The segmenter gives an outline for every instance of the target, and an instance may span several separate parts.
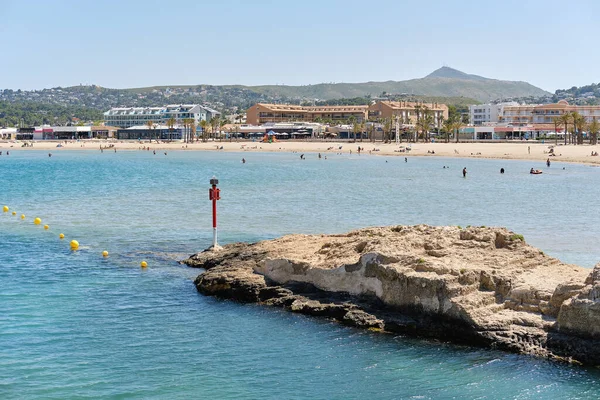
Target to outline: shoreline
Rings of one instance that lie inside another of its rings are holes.
[[[87,141],[34,141],[32,147],[21,147],[23,143],[31,143],[30,141],[0,142],[0,151],[36,150],[57,152],[69,150],[99,151],[101,146],[113,145],[119,151],[149,151],[141,148],[159,151],[219,151],[244,153],[265,152],[319,153],[324,155],[340,153],[358,155],[358,147],[362,147],[361,155],[375,155],[409,157],[419,156],[434,157],[537,161],[565,162],[592,165],[600,165],[600,157],[591,156],[591,152],[600,152],[600,145],[556,145],[548,143],[527,142],[507,143],[399,143],[364,142],[318,141],[283,141],[271,143],[244,141],[216,141],[189,143],[177,142],[166,143],[162,142],[114,141],[93,140]],[[556,156],[549,154],[552,145]],[[113,148],[104,149],[110,152]],[[55,147],[60,143],[63,147]],[[406,151],[407,146],[411,149]]]

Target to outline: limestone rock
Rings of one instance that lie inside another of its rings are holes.
[[[195,282],[199,292],[246,302],[259,302],[304,314],[325,317],[350,325],[491,347],[541,356],[565,358],[600,365],[600,352],[588,349],[600,345],[600,263],[589,275],[589,270],[561,262],[528,245],[521,236],[502,228],[470,227],[466,228],[417,225],[369,228],[336,235],[292,235],[252,244],[237,243],[225,246],[222,251],[200,253],[183,262],[189,265],[207,269]]]

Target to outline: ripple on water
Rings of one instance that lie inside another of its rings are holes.
[[[527,172],[531,162],[412,158],[409,164],[399,158],[332,156],[326,162],[312,157],[302,163],[292,154],[245,154],[252,162],[241,167],[239,154],[171,152],[164,162],[142,153],[57,153],[50,162],[41,152],[16,152],[0,162],[3,185],[0,202],[33,218],[38,216],[52,227],[48,233],[8,215],[0,215],[0,393],[1,399],[106,397],[187,399],[192,398],[336,399],[357,398],[597,398],[600,388],[599,372],[516,355],[356,330],[321,320],[252,305],[243,305],[200,296],[191,282],[200,271],[182,267],[176,261],[209,245],[211,239],[209,203],[205,192],[209,177],[218,175],[222,189],[220,225],[222,241],[256,241],[290,233],[337,232],[365,226],[397,224],[506,225],[549,254],[590,267],[600,258],[594,243],[600,232],[599,216],[591,210],[600,180],[597,169],[576,165],[550,171],[534,180]],[[82,250],[71,253],[67,244],[73,237],[80,241]],[[466,181],[459,174],[464,165],[471,173]],[[141,258],[150,262],[147,271],[139,268]],[[503,177],[496,173],[501,165],[508,171]],[[99,254],[107,249],[111,256],[104,260]],[[57,239],[61,231],[67,236],[63,242]]]

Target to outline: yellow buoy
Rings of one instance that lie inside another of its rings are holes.
[[[142,261],[140,264],[141,268],[146,268],[148,265],[146,261]]]
[[[71,250],[77,250],[79,247],[79,242],[77,240],[73,240],[70,242],[70,246]]]
[[[41,223],[41,219],[39,218],[35,218],[34,220],[34,224],[36,225],[40,225]]]
[[[26,218],[24,214],[21,214],[20,218],[23,220]]]
[[[108,257],[109,254],[108,251],[107,252],[106,250],[102,252],[102,256],[104,257]]]
[[[4,206],[3,208],[3,212],[8,212],[9,211],[9,207],[8,206]]]
[[[47,230],[49,229],[49,225],[45,224],[47,225],[44,225],[44,229]]]
[[[13,211],[12,214],[14,216],[17,214],[16,211]]]
[[[64,237],[65,237],[63,233],[60,233],[59,236],[60,239],[64,239]]]

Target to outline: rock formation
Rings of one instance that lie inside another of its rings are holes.
[[[563,263],[526,244],[522,236],[502,228],[470,227],[437,227],[419,225],[369,228],[338,235],[289,235],[278,239],[251,244],[237,243],[228,245],[218,252],[205,251],[184,261],[187,265],[207,269],[195,281],[198,290],[203,294],[282,307],[294,312],[332,318],[348,325],[439,339],[591,364],[600,365],[600,264],[593,270]]]

